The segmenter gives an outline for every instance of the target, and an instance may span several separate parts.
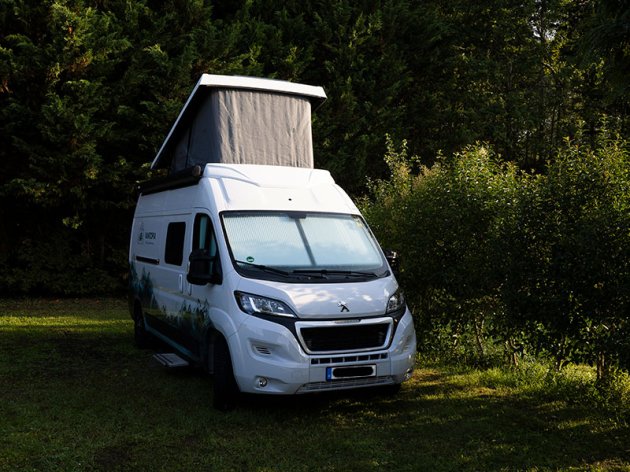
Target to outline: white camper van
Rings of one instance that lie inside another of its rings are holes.
[[[132,227],[129,261],[131,272],[130,309],[138,345],[145,345],[149,338],[157,338],[172,351],[157,356],[166,365],[198,364],[214,375],[214,405],[219,408],[229,408],[238,392],[291,394],[376,386],[398,386],[412,374],[417,343],[412,319],[391,268],[356,206],[326,171],[313,169],[310,121],[311,107],[326,98],[321,88],[264,79],[202,75],[152,166],[169,169],[168,177],[142,185]]]

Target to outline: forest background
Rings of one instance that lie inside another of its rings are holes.
[[[59,0],[0,0],[0,296],[83,296],[121,293],[126,287],[129,232],[138,182],[151,177],[148,166],[201,73],[261,76],[323,86],[329,98],[313,117],[315,167],[329,169],[338,183],[356,197],[382,245],[400,252],[400,279],[416,317],[420,351],[429,357],[470,356],[473,362],[491,362],[498,356],[516,364],[527,353],[549,356],[559,369],[567,360],[596,363],[599,376],[630,365],[630,168],[627,139],[630,131],[630,4],[621,0],[341,1]]]

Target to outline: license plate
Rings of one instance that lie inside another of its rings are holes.
[[[349,366],[327,367],[326,372],[326,380],[329,381],[360,378],[375,377],[376,375],[376,365],[359,365],[355,366]]]

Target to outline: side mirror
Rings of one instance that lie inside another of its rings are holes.
[[[218,258],[215,256],[210,256],[207,250],[201,249],[197,249],[192,251],[189,257],[189,268],[187,276],[187,281],[194,285],[207,285],[208,283],[217,284],[221,284],[222,280],[222,276],[218,266]]]
[[[384,252],[386,258],[395,276],[398,276],[399,272],[399,261],[397,252],[389,249],[385,249]]]

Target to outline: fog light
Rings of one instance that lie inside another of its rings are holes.
[[[404,376],[404,381],[405,381],[409,380],[412,376],[413,371],[412,369],[408,369]]]
[[[267,386],[268,382],[268,380],[264,377],[258,377],[258,387],[260,388],[264,388]]]

